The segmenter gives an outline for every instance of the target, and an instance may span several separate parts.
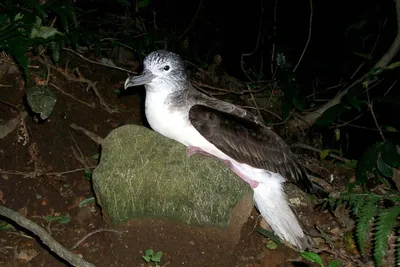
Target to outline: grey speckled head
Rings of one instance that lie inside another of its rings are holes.
[[[147,85],[145,89],[150,89],[156,87],[166,84],[178,86],[182,86],[188,82],[188,77],[185,71],[184,63],[180,56],[172,52],[167,51],[163,50],[158,50],[152,52],[144,58],[144,69],[142,74],[138,76],[132,76],[127,79],[125,83],[125,89],[132,86]]]
[[[171,79],[186,80],[187,76],[185,70],[184,62],[178,54],[164,50],[158,50],[150,53],[144,60],[144,65],[145,69],[152,70],[155,68],[161,68],[165,71],[164,67],[169,66],[170,68],[169,72],[166,76]]]

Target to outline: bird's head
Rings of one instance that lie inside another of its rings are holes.
[[[132,86],[145,85],[147,91],[169,90],[174,91],[187,83],[188,79],[183,62],[179,55],[165,50],[158,50],[151,53],[144,58],[144,68],[142,73],[137,76],[130,76],[125,82],[125,89]]]

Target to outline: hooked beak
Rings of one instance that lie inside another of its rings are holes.
[[[125,90],[129,87],[143,85],[150,83],[156,76],[150,72],[145,71],[140,74],[141,75],[135,76],[131,76],[125,80],[124,88]]]

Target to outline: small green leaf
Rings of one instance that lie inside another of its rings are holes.
[[[30,37],[33,38],[40,38],[47,39],[54,36],[55,34],[59,34],[62,35],[62,33],[60,32],[55,28],[43,26],[34,26],[32,29]]]
[[[138,7],[138,9],[147,7],[151,2],[151,0],[139,0]]]
[[[19,13],[17,13],[14,18],[14,21],[16,21],[21,19],[25,16],[23,14]]]
[[[357,168],[358,162],[357,160],[348,160],[350,161],[345,161],[343,165],[350,168],[355,169]]]
[[[85,178],[90,181],[92,178],[92,173],[89,169],[85,168],[84,171]]]
[[[386,69],[394,69],[400,67],[400,61],[399,61],[392,63],[388,66],[387,65]]]
[[[151,258],[151,256],[142,256],[142,260],[143,258],[148,264],[150,262]]]
[[[0,231],[5,231],[14,229],[14,227],[10,224],[4,221],[0,222]]]
[[[329,267],[338,267],[342,264],[341,263],[340,261],[335,261],[337,260],[330,262],[328,266]]]
[[[46,216],[44,219],[49,222],[54,221],[58,221],[60,223],[65,224],[70,222],[71,221],[71,217],[69,216]]]
[[[320,154],[320,158],[321,160],[324,159],[329,155],[330,151],[329,149],[324,149],[326,150],[321,150]]]
[[[149,257],[153,256],[154,252],[153,249],[149,248],[151,249],[147,249],[145,253],[146,256],[151,256]]]
[[[391,126],[384,126],[383,129],[384,127],[387,131],[392,132],[398,132],[400,131],[395,128]]]
[[[91,158],[97,160],[99,160],[100,156],[100,154],[98,153],[93,155],[92,154]]]
[[[163,253],[162,251],[158,251],[156,254],[151,257],[151,261],[154,262],[160,262],[161,260],[161,256],[162,258]]]
[[[377,160],[377,165],[378,169],[381,173],[383,175],[390,178],[393,176],[393,171],[392,167],[387,164],[383,159],[384,158],[380,157]]]
[[[339,141],[340,139],[341,134],[340,129],[336,128],[334,131],[335,135],[335,141]]]
[[[357,52],[353,52],[353,54],[362,58],[370,60],[369,59],[371,58],[370,54],[365,54]]]
[[[257,230],[256,228],[256,231],[265,236],[268,238],[269,238],[279,245],[283,244],[282,243],[278,236],[277,236],[272,232],[262,228],[258,228]]]
[[[322,267],[324,267],[323,261],[322,260],[319,254],[318,254],[314,252],[306,252],[304,251],[299,254],[303,257],[303,258],[311,262],[319,264]]]
[[[59,221],[59,223],[65,224],[70,222],[71,221],[71,217],[67,216],[62,216]]]
[[[89,198],[88,198],[80,202],[78,206],[81,207],[82,207],[89,204],[94,203],[95,203],[95,198],[93,197]]]
[[[276,249],[278,245],[277,243],[276,243],[272,240],[268,240],[267,243],[266,247],[268,248],[266,249],[272,250]]]

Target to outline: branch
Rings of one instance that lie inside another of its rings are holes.
[[[323,105],[313,112],[309,113],[302,117],[292,121],[291,124],[292,127],[300,127],[304,129],[311,127],[324,112],[328,109],[340,103],[341,99],[355,86],[361,82],[367,77],[368,73],[367,73],[354,82],[342,91],[338,93],[335,97]],[[388,50],[374,66],[372,69],[380,68],[379,72],[381,72],[392,60],[398,53],[400,49],[400,0],[395,0],[396,13],[397,21],[397,33],[396,37],[391,46]]]
[[[301,143],[296,143],[290,146],[293,148],[300,148],[309,150],[320,154],[322,151],[321,149],[313,147],[309,145]],[[327,156],[328,156],[334,159],[345,162],[349,162],[352,161],[348,159],[331,153],[330,151]]]
[[[50,250],[57,254],[60,257],[65,260],[69,263],[74,266],[85,267],[94,267],[96,266],[82,259],[65,248],[46,232],[45,229],[14,211],[3,206],[0,206],[0,215],[10,219],[16,223],[20,226],[30,231],[40,238],[40,240],[50,248]]]
[[[312,28],[313,10],[313,5],[312,0],[310,0],[310,14],[309,27],[309,31],[308,38],[306,42],[305,46],[301,55],[296,65],[293,70],[293,72],[296,72],[296,70],[302,60],[303,57],[306,51],[309,44],[311,38]]]

